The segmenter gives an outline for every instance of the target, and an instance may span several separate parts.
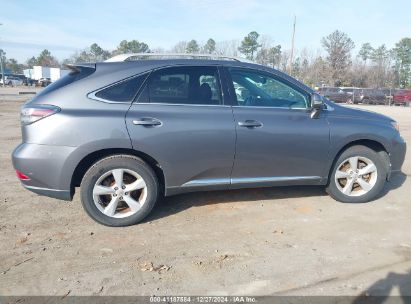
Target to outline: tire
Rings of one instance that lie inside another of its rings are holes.
[[[88,169],[83,178],[81,184],[81,198],[82,204],[85,210],[90,217],[97,222],[107,226],[120,227],[133,225],[143,220],[151,211],[157,202],[159,195],[159,184],[156,175],[150,166],[146,164],[143,160],[137,157],[129,155],[113,155],[100,160]]]
[[[376,199],[383,189],[387,175],[387,166],[383,157],[381,154],[365,146],[352,146],[344,151],[337,159],[332,169],[326,190],[329,195],[336,200],[345,203],[364,203]],[[377,170],[361,176],[361,172],[366,172],[372,169],[372,165],[367,171],[363,169],[372,163]],[[357,165],[358,173],[351,169],[356,157],[358,157]],[[365,189],[371,186],[371,189]],[[364,185],[364,189],[360,184]],[[353,174],[349,172],[354,171]],[[350,185],[352,185],[350,192]]]

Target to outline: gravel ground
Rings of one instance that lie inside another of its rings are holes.
[[[286,187],[186,194],[168,198],[159,204],[145,223],[128,228],[109,228],[96,224],[83,211],[77,194],[71,203],[38,196],[22,188],[14,173],[10,159],[11,150],[21,141],[18,115],[19,107],[29,95],[17,96],[18,88],[0,90],[0,168],[2,175],[0,186],[0,295],[256,295],[312,295],[411,294],[411,202],[410,195],[411,153],[408,153],[403,169],[404,174],[395,177],[386,187],[384,196],[373,203],[354,205],[339,203],[328,197],[322,187]],[[375,106],[362,107],[388,115],[399,121],[402,135],[411,141],[411,108]]]

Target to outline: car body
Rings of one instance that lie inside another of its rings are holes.
[[[394,94],[398,91],[398,89],[392,88],[382,88],[381,90],[384,94],[386,97],[387,103],[390,105],[394,104],[393,103],[393,98]]]
[[[345,102],[352,104],[356,104],[360,103],[362,99],[361,96],[361,90],[363,89],[352,87],[341,87],[341,90],[347,94],[347,101]]]
[[[349,93],[338,87],[323,87],[319,89],[319,93],[323,96],[326,97],[336,103],[346,103],[350,101],[351,100],[351,96]]]
[[[37,81],[31,78],[26,77],[23,81],[23,85],[27,86],[31,86],[36,85]]]
[[[411,90],[402,89],[404,90],[399,90],[394,93],[393,97],[393,101],[395,105],[399,105],[410,106],[411,102]]]
[[[364,104],[377,104],[384,105],[388,104],[388,101],[386,96],[382,90],[376,89],[362,89],[360,95],[360,101]]]
[[[36,85],[41,87],[45,87],[52,83],[50,78],[40,78],[37,82],[37,84]]]
[[[5,76],[5,85],[14,86],[18,86],[23,84],[23,80],[18,77],[14,76]],[[4,83],[2,82],[4,81],[0,80],[1,83]]]
[[[22,142],[13,152],[13,164],[24,187],[36,193],[64,200],[72,200],[75,188],[81,185],[82,202],[88,214],[104,225],[121,226],[137,223],[148,214],[161,192],[165,196],[194,191],[225,190],[241,188],[293,185],[331,185],[332,174],[342,174],[336,164],[343,157],[370,160],[367,169],[374,163],[378,168],[378,187],[395,172],[400,171],[405,156],[406,146],[392,119],[375,113],[340,106],[315,93],[312,89],[281,72],[264,66],[234,60],[180,59],[144,59],[135,61],[94,63],[71,66],[72,72],[44,89],[22,107]],[[373,199],[376,194],[355,192],[356,195],[334,195],[339,201],[362,202]],[[126,216],[116,209],[107,210],[124,197],[132,203],[125,203]],[[134,195],[134,201],[127,197],[128,189],[137,189]],[[134,210],[132,206],[141,206],[141,213],[126,213]],[[344,177],[346,186],[355,187],[347,182],[349,177]]]

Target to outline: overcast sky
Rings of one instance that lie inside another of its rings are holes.
[[[95,42],[104,48],[111,50],[123,39],[144,41],[152,48],[170,48],[179,41],[194,39],[200,42],[204,42],[211,37],[217,41],[241,39],[248,33],[255,30],[262,35],[268,35],[285,49],[290,48],[293,16],[297,15],[296,42],[297,49],[308,48],[314,50],[321,48],[320,39],[337,29],[347,33],[359,47],[364,41],[376,46],[383,44],[391,48],[400,39],[411,35],[411,0],[390,1],[386,0],[305,1],[301,0],[187,0],[148,0],[144,1],[132,0],[109,1],[83,0],[58,1],[54,0],[0,0],[0,24],[0,47],[6,51],[8,57],[22,61],[46,48],[60,60],[69,56],[75,51],[86,47]]]

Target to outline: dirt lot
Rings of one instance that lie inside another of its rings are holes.
[[[386,188],[386,195],[372,203],[354,205],[338,203],[326,195],[321,187],[288,187],[188,194],[168,198],[159,204],[145,223],[127,228],[109,228],[96,224],[83,212],[77,193],[73,202],[64,202],[36,195],[22,188],[14,173],[10,159],[11,152],[20,141],[18,114],[20,104],[29,97],[16,95],[17,89],[0,89],[0,169],[2,174],[0,187],[0,295],[183,295],[269,295],[273,294],[302,295],[358,295],[365,291],[372,294],[411,294],[411,180],[411,153],[408,153],[403,169],[404,174],[395,178]],[[411,108],[368,106],[367,109],[387,114],[398,120],[404,137],[411,142]]]

